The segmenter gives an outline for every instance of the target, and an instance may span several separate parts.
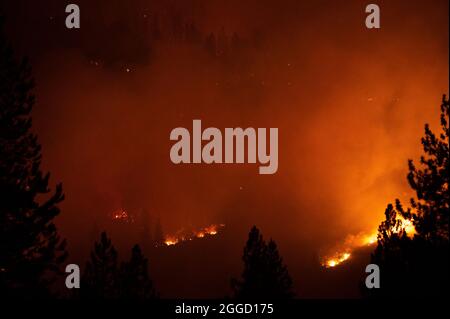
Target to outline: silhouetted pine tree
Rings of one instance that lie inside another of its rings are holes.
[[[100,232],[97,220],[95,220],[89,233],[89,245],[92,245],[97,239],[100,233]]]
[[[142,227],[141,231],[140,238],[141,245],[144,251],[144,252],[148,253],[148,252],[152,247],[153,240],[152,235],[150,229],[150,222],[151,224],[150,216],[147,209],[143,209],[141,223],[142,221]]]
[[[180,13],[174,13],[171,19],[171,30],[172,38],[175,40],[182,40],[185,34],[184,33],[183,21],[182,17]]]
[[[449,102],[444,95],[441,107],[441,121],[442,131],[437,137],[425,124],[425,135],[422,139],[422,143],[425,154],[420,158],[421,168],[416,168],[412,160],[409,160],[409,167],[408,180],[411,187],[416,193],[416,199],[411,199],[411,207],[405,209],[397,198],[395,207],[390,203],[385,211],[386,220],[379,226],[378,239],[378,245],[371,258],[371,262],[380,266],[380,289],[364,289],[363,293],[372,296],[404,297],[437,296],[449,295],[450,284],[449,277],[449,221],[450,207],[448,187],[449,183]],[[413,238],[407,236],[404,226],[398,217],[412,220],[416,232]]]
[[[186,39],[189,43],[196,44],[201,43],[202,38],[201,35],[200,31],[199,31],[194,23],[189,23],[191,24],[186,25]]]
[[[229,40],[225,32],[225,28],[224,30],[223,26],[218,34],[217,41],[217,55],[220,56],[225,56],[228,54],[229,48],[229,44],[228,42]]]
[[[287,267],[283,264],[283,260],[279,254],[276,243],[271,239],[267,245],[266,250],[266,254],[268,262],[267,268],[268,274],[268,278],[267,278],[269,289],[274,297],[282,299],[291,298],[294,296],[292,286],[292,280],[288,272]]]
[[[118,282],[117,252],[110,240],[105,232],[101,233],[100,241],[95,243],[93,251],[91,253],[90,259],[87,263],[81,282],[80,297],[87,299],[113,299],[119,297]]]
[[[58,271],[60,264],[66,259],[65,242],[59,238],[53,219],[60,213],[57,204],[63,200],[62,185],[58,184],[54,193],[50,197],[48,185],[49,174],[43,174],[40,169],[41,157],[41,148],[37,140],[37,136],[31,133],[31,112],[36,99],[32,93],[34,85],[30,67],[26,59],[19,62],[14,59],[12,51],[6,41],[2,31],[2,21],[0,21],[0,192],[1,196],[0,205],[0,294],[10,297],[37,298],[48,296],[48,287]]]
[[[153,284],[149,276],[148,269],[148,260],[143,255],[139,246],[140,245],[135,245],[132,250],[131,258],[129,262],[122,263],[120,277],[120,299],[142,300],[153,299],[157,297]]]
[[[268,245],[264,242],[263,238],[258,229],[254,226],[250,231],[248,240],[244,250],[243,260],[244,262],[244,269],[241,280],[232,279],[232,286],[234,293],[234,297],[242,299],[289,299],[294,297],[292,282],[286,267],[283,263],[276,246],[275,242],[271,239]]]
[[[154,236],[153,241],[154,239],[154,246],[158,247],[164,245],[164,234],[162,229],[161,220],[159,217],[158,218],[155,225]]]
[[[449,208],[450,201],[449,184],[450,169],[449,160],[449,101],[444,94],[441,109],[441,122],[442,132],[437,136],[431,131],[428,124],[425,125],[425,135],[422,139],[423,149],[426,155],[421,157],[420,161],[422,169],[416,168],[412,160],[409,160],[409,169],[408,180],[411,187],[416,193],[417,200],[411,198],[412,215],[418,235],[424,239],[437,243],[443,241],[448,243],[449,239],[449,217],[450,213]]]
[[[160,28],[158,15],[156,14],[154,14],[152,19],[151,22],[150,27],[151,31],[151,35],[154,41],[158,41],[162,39],[162,34]]]
[[[206,37],[205,44],[205,49],[209,55],[210,54],[212,56],[216,56],[217,52],[217,47],[216,38],[214,34],[212,33]]]
[[[234,32],[231,39],[231,48],[233,51],[237,51],[241,49],[242,49],[242,41],[238,34],[235,32]]]

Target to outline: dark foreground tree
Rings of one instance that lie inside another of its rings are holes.
[[[244,299],[265,299],[269,300],[278,299],[289,299],[294,297],[292,282],[286,267],[283,263],[274,240],[270,240],[267,245],[258,229],[254,226],[250,231],[248,240],[244,250],[243,260],[244,262],[244,269],[241,280],[232,279],[232,288],[234,293],[234,297]]]
[[[154,289],[152,281],[150,278],[148,270],[148,260],[143,255],[139,246],[140,245],[135,245],[132,250],[130,262],[122,263],[120,275],[120,299],[142,300],[153,299],[157,297],[157,295]]]
[[[164,233],[162,227],[161,220],[158,216],[158,218],[156,221],[154,232],[153,242],[153,246],[155,247],[159,247],[164,245]]]
[[[449,273],[449,216],[450,212],[449,203],[449,102],[444,95],[441,107],[441,123],[442,131],[437,137],[425,124],[425,135],[422,139],[424,154],[421,158],[419,168],[414,165],[413,161],[409,160],[408,182],[416,194],[416,198],[411,200],[411,207],[405,208],[397,198],[395,207],[389,203],[385,213],[386,219],[379,227],[378,238],[378,245],[370,260],[380,267],[381,289],[364,289],[364,293],[370,296],[384,296],[393,297],[448,296],[450,288]],[[414,236],[408,235],[404,223],[400,220],[411,220],[415,228]]]
[[[100,241],[95,243],[93,251],[91,253],[90,259],[87,263],[81,282],[81,287],[80,292],[81,298],[90,299],[111,299],[118,298],[119,294],[118,285],[119,285],[118,276],[119,274],[117,262],[117,252],[110,240],[105,232],[101,233]]]
[[[49,194],[49,174],[43,174],[40,169],[41,157],[41,148],[37,140],[37,136],[31,133],[31,113],[35,100],[32,90],[34,85],[30,67],[26,60],[16,61],[11,50],[6,41],[2,31],[2,22],[0,19],[0,198],[0,294],[7,297],[38,298],[49,296],[49,287],[59,270],[60,264],[66,259],[65,242],[59,238],[53,219],[59,214],[58,203],[63,200],[62,185],[57,185],[54,194]]]
[[[100,241],[95,243],[90,259],[87,263],[81,282],[81,289],[77,292],[82,299],[100,300],[109,299],[117,299],[146,300],[156,298],[157,296],[148,272],[148,261],[141,252],[139,245],[135,245],[132,250],[131,257],[128,262],[123,262],[119,269],[118,264],[118,255],[116,250],[105,232],[101,233]]]

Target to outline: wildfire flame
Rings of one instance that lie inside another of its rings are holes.
[[[192,240],[196,238],[203,238],[207,236],[213,236],[217,234],[224,226],[225,228],[225,224],[212,224],[212,225],[202,228],[198,230],[191,231],[190,233],[181,235],[169,235],[165,237],[164,243],[166,246],[170,246],[175,245],[182,242]]]
[[[328,267],[334,267],[340,264],[350,258],[351,254],[348,252],[344,252],[346,253],[339,253],[338,255],[327,260],[325,266]]]
[[[335,249],[335,252],[328,255],[323,258],[321,263],[324,267],[328,268],[332,268],[337,266],[341,264],[351,258],[352,253],[355,249],[360,248],[366,246],[371,246],[377,242],[377,231],[370,233],[362,233],[358,235],[348,235],[343,244],[339,245],[339,249]],[[407,235],[411,237],[415,234],[415,228],[411,220],[407,220],[400,217],[398,219],[401,223],[401,227],[392,231],[397,234],[401,229],[404,229]]]
[[[127,210],[123,209],[119,209],[115,211],[114,211],[111,216],[113,221],[130,222],[134,221],[133,220],[131,215],[129,214]]]

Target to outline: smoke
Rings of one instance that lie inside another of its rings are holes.
[[[200,228],[213,223],[223,223],[236,231],[229,248],[240,250],[250,225],[257,224],[266,237],[272,237],[277,241],[288,264],[313,263],[310,254],[345,238],[348,234],[373,231],[382,219],[385,205],[396,198],[407,199],[412,195],[406,182],[407,159],[418,157],[423,124],[427,122],[436,128],[441,95],[448,90],[448,2],[440,1],[431,6],[425,1],[380,2],[383,26],[379,31],[364,28],[364,1],[340,3],[287,1],[191,1],[155,2],[139,1],[92,3],[79,1],[86,20],[79,33],[70,35],[41,17],[55,15],[55,23],[64,19],[56,3],[42,10],[30,3],[26,12],[6,12],[23,18],[9,23],[9,27],[23,22],[14,39],[21,51],[32,57],[37,85],[37,104],[34,111],[34,127],[43,146],[43,166],[52,172],[52,182],[62,181],[66,195],[58,225],[75,253],[86,254],[91,244],[87,238],[94,222],[103,227],[105,216],[119,208],[148,210],[153,219],[160,218],[165,232],[173,233],[182,228]],[[279,167],[277,173],[269,176],[259,175],[254,165],[235,164],[213,165],[173,165],[169,158],[170,132],[175,126],[191,129],[192,119],[201,119],[203,127],[277,127],[279,131]],[[173,30],[175,22],[196,23],[203,41],[194,45],[181,40],[148,41],[147,14]],[[211,56],[205,48],[205,37],[212,32],[224,35],[230,44],[235,32],[245,45],[229,58]],[[32,29],[36,40],[27,44]]]

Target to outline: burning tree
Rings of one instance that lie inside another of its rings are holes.
[[[54,280],[54,276],[59,270],[59,265],[66,259],[65,241],[60,239],[53,220],[59,213],[58,203],[63,200],[62,187],[59,183],[56,187],[55,193],[45,199],[41,196],[50,192],[48,187],[49,173],[45,174],[40,170],[41,156],[41,148],[37,140],[37,136],[31,133],[31,112],[35,102],[35,98],[32,92],[34,84],[29,64],[25,59],[18,63],[14,58],[12,51],[5,41],[0,24],[0,192],[2,200],[0,202],[0,293],[9,296],[19,296],[23,298],[41,298],[49,294],[48,286]]]
[[[254,226],[250,231],[248,240],[244,250],[243,260],[244,262],[244,269],[241,280],[232,279],[232,286],[235,298],[250,299],[289,299],[294,297],[292,282],[287,269],[280,256],[275,242],[271,239],[267,245],[258,229]]]
[[[158,216],[158,218],[156,221],[154,232],[154,236],[153,240],[154,242],[154,246],[159,247],[164,245],[165,243],[164,235],[161,222],[161,220]]]
[[[441,122],[442,132],[437,136],[431,131],[428,124],[425,125],[425,135],[422,139],[424,154],[420,160],[421,167],[417,168],[411,159],[409,162],[409,172],[407,176],[409,184],[416,194],[416,198],[411,199],[411,207],[405,208],[397,198],[395,207],[390,203],[385,211],[386,220],[380,224],[378,235],[378,245],[371,258],[372,262],[380,266],[381,289],[375,289],[368,295],[375,296],[386,296],[397,297],[431,295],[441,296],[448,295],[449,289],[449,196],[448,186],[449,182],[449,101],[444,94],[441,109]],[[413,237],[408,236],[401,219],[412,221],[415,228],[415,233]]]

